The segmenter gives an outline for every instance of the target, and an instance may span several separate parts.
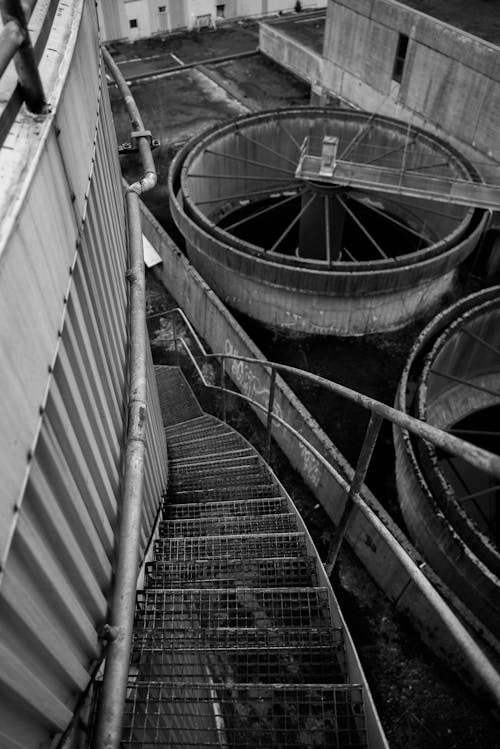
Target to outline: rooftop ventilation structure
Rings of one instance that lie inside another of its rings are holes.
[[[484,208],[497,198],[482,182],[474,167],[444,141],[397,120],[361,112],[307,107],[254,114],[217,127],[190,141],[176,156],[168,180],[173,217],[185,237],[188,256],[218,294],[233,308],[271,327],[307,334],[361,335],[397,329],[434,308],[454,284],[458,265],[473,251],[488,221]]]

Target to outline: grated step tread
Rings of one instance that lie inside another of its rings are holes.
[[[137,644],[132,653],[131,665],[136,678],[141,681],[169,681],[175,683],[190,681],[203,681],[208,671],[214,681],[220,683],[238,682],[251,683],[323,683],[330,682],[345,683],[345,658],[342,637],[334,646],[309,648],[289,647],[267,649],[263,648],[249,648],[244,650],[236,648],[172,647],[170,649],[151,646],[147,643]]]
[[[227,516],[232,517],[244,515],[249,516],[263,516],[282,513],[288,511],[288,504],[284,496],[275,498],[265,498],[261,499],[219,502],[172,504],[165,504],[163,511],[163,517],[168,520],[176,520]]]
[[[214,460],[223,465],[239,460],[253,458],[255,462],[259,458],[252,448],[242,448],[233,450],[226,450],[209,453],[205,455],[192,455],[190,452],[189,456],[179,457],[173,456],[171,448],[169,462],[172,469],[176,471],[186,467],[201,467],[204,465],[210,465]]]
[[[243,628],[310,627],[330,625],[330,612],[327,588],[315,587],[293,588],[242,588],[199,589],[147,589],[137,594],[135,627],[145,629],[153,628],[182,630],[186,629]]]
[[[180,503],[184,501],[190,503],[198,499],[219,500],[219,501],[228,500],[234,501],[240,499],[246,500],[254,498],[260,498],[277,497],[281,496],[281,491],[277,484],[263,483],[256,484],[247,484],[239,486],[217,487],[213,487],[194,489],[178,489],[171,494],[174,495],[176,503]]]
[[[146,584],[148,588],[158,588],[189,587],[200,588],[241,587],[245,585],[253,587],[287,587],[316,586],[317,579],[314,559],[305,557],[288,557],[290,558],[231,559],[195,560],[191,562],[151,562],[146,565]]]
[[[172,538],[243,534],[257,534],[269,532],[292,532],[297,530],[297,521],[295,515],[291,513],[285,513],[280,515],[270,515],[263,517],[248,517],[242,516],[235,518],[229,518],[225,517],[204,519],[172,520],[160,521],[159,528],[160,537]]]
[[[360,686],[331,684],[319,685],[271,684],[218,684],[207,678],[203,683],[176,684],[160,683],[131,683],[127,689],[121,746],[133,748],[137,745],[171,747],[237,747],[243,749],[304,749],[309,745],[316,748],[361,749],[367,746],[362,690]]]
[[[250,537],[246,535],[236,536],[218,536],[194,538],[166,539],[155,540],[154,551],[156,561],[187,561],[220,558],[253,559],[263,557],[291,557],[308,554],[304,532],[279,534],[274,533],[255,535]]]

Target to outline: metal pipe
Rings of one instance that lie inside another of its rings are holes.
[[[26,16],[20,0],[1,0],[0,7],[1,14],[4,25],[15,22],[21,30],[23,37],[14,58],[14,62],[23,96],[29,110],[37,114],[43,113],[46,108],[45,96],[33,48],[27,26]]]
[[[101,698],[94,745],[99,749],[117,749],[120,742],[132,639],[139,558],[143,495],[146,428],[146,354],[145,281],[141,219],[139,195],[156,185],[156,171],[150,150],[150,137],[144,130],[142,119],[124,78],[107,51],[103,49],[105,63],[115,79],[125,101],[136,135],[145,175],[126,190],[128,229],[130,298],[129,302],[130,326],[129,363],[130,367],[127,440],[125,452],[125,463],[115,579],[113,588],[108,631],[112,634],[107,649]]]

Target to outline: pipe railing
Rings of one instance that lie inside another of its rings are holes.
[[[183,311],[178,308],[157,314],[165,317],[175,313],[181,317],[203,356],[219,360],[221,367],[221,386],[213,385],[207,381],[193,354],[183,338],[175,339],[176,352],[178,339],[186,351],[205,387],[222,391],[223,403],[222,408],[224,421],[226,408],[225,397],[227,393],[246,401],[255,407],[267,413],[266,446],[268,460],[270,452],[272,424],[276,421],[284,427],[310,451],[326,470],[330,472],[346,493],[346,500],[329,549],[325,566],[327,573],[331,574],[351,516],[360,498],[359,493],[362,488],[382,423],[385,419],[451,454],[495,477],[500,479],[500,456],[478,447],[425,422],[363,394],[304,370],[270,361],[229,354],[207,352],[202,342]],[[370,418],[354,474],[350,482],[344,477],[301,435],[273,411],[277,372],[285,372],[311,381],[347,399],[370,412]],[[267,408],[260,403],[238,392],[225,388],[224,383],[226,360],[234,360],[262,366],[270,370],[270,384]]]
[[[16,69],[22,96],[29,110],[35,114],[39,114],[45,111],[46,103],[43,87],[40,77],[33,47],[27,25],[27,18],[21,0],[0,0],[0,13],[4,25],[0,35],[0,77],[13,59]]]
[[[130,317],[128,422],[120,523],[118,534],[115,575],[110,607],[110,618],[105,630],[108,642],[105,659],[105,667],[94,744],[97,749],[116,749],[120,742],[134,621],[135,599],[138,571],[143,497],[146,420],[146,352],[147,340],[145,310],[145,276],[139,196],[156,185],[156,171],[151,151],[151,134],[145,130],[141,116],[123,76],[106,49],[102,48],[104,60],[122,95],[133,127],[132,138],[136,140],[145,175],[127,188],[125,196],[128,222],[129,271],[127,275],[130,285],[129,313]]]

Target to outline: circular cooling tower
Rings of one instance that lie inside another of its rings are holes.
[[[312,334],[358,335],[397,329],[432,308],[453,285],[458,264],[472,252],[485,226],[485,211],[430,199],[337,185],[331,179],[304,177],[299,164],[304,153],[319,156],[326,141],[336,140],[338,159],[370,168],[375,175],[389,169],[419,181],[427,190],[428,177],[476,181],[480,179],[471,165],[446,143],[418,129],[393,119],[352,111],[305,107],[253,114],[216,127],[190,141],[176,156],[169,175],[170,204],[174,220],[184,236],[189,257],[217,294],[229,305],[271,327]]]
[[[431,444],[412,437],[406,432],[395,429],[396,471],[398,491],[403,515],[409,531],[420,551],[439,575],[491,632],[500,633],[500,523],[498,509],[500,498],[500,483],[462,460],[437,451]],[[415,343],[401,379],[396,404],[400,409],[496,454],[500,453],[500,290],[498,286],[469,296],[440,314],[423,331]]]

